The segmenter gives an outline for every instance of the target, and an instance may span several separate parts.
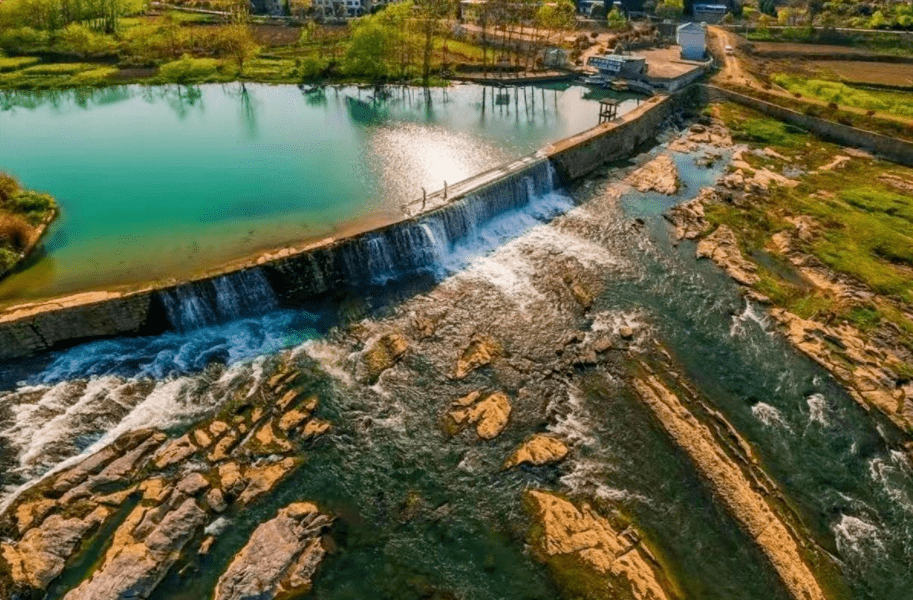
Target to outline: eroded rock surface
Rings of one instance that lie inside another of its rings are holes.
[[[558,462],[567,456],[569,450],[566,444],[556,437],[545,434],[536,434],[521,445],[507,460],[504,465],[505,468],[511,468],[523,464],[527,464],[539,466]]]
[[[654,191],[666,195],[673,195],[677,193],[679,185],[678,169],[673,159],[668,154],[661,154],[631,174],[628,178],[627,182],[639,191],[644,192]]]
[[[661,578],[657,565],[639,545],[639,537],[632,530],[618,531],[609,522],[586,505],[580,508],[568,501],[550,493],[534,490],[526,493],[537,522],[542,528],[541,538],[533,541],[538,549],[548,557],[563,556],[573,557],[587,569],[605,577],[606,590],[594,590],[596,597],[622,597],[640,600],[665,600],[669,598],[660,582]]]
[[[488,336],[480,335],[474,337],[462,353],[458,360],[453,376],[457,380],[465,378],[471,372],[483,366],[489,365],[501,352],[501,346]]]
[[[802,557],[799,546],[789,528],[755,488],[737,463],[719,447],[711,430],[694,416],[675,394],[654,376],[647,376],[634,382],[634,386],[640,397],[652,411],[670,436],[688,455],[709,482],[712,489],[766,555],[789,591],[796,600],[826,600],[817,581]]]
[[[453,422],[458,430],[466,426],[475,425],[476,433],[480,439],[492,439],[498,436],[506,426],[511,412],[511,405],[507,396],[501,392],[483,394],[477,391],[470,394],[454,402],[449,417]]]
[[[405,354],[409,347],[408,342],[403,335],[397,332],[392,332],[384,335],[367,345],[362,355],[362,361],[365,372],[364,379],[371,383],[376,382],[384,371],[394,366],[399,359]]]
[[[310,589],[313,577],[326,552],[321,543],[321,534],[331,523],[330,517],[319,512],[317,506],[311,503],[294,503],[280,510],[277,516],[257,527],[244,547],[235,557],[224,574],[220,578],[216,587],[214,600],[267,600],[305,593]]]
[[[757,283],[759,279],[756,273],[757,268],[753,263],[744,258],[739,247],[737,239],[731,229],[725,225],[720,225],[713,233],[701,240],[698,244],[696,253],[699,258],[709,258],[721,267],[734,279],[740,283],[749,286]]]

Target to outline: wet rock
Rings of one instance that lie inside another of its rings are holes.
[[[292,449],[292,445],[288,440],[278,436],[275,431],[272,422],[268,421],[259,428],[254,434],[253,439],[256,443],[256,453],[267,455],[287,452]]]
[[[239,501],[244,504],[248,504],[256,498],[269,491],[284,477],[294,469],[297,465],[296,461],[290,457],[277,462],[262,466],[250,467],[245,471],[245,477],[249,483],[239,497]]]
[[[151,501],[157,504],[162,503],[171,491],[171,489],[162,478],[155,477],[145,480],[139,484],[138,489],[142,495],[142,500]]]
[[[203,525],[208,515],[191,499],[187,499],[174,510],[166,511],[138,506],[117,530],[101,565],[92,576],[66,595],[64,600],[101,600],[125,598],[143,599],[148,597],[178,558],[182,549],[192,537],[197,528]]]
[[[326,553],[321,543],[321,532],[332,522],[329,517],[319,512],[316,506],[310,503],[295,503],[281,509],[275,518],[260,525],[253,533],[245,546],[235,557],[216,585],[214,600],[270,600],[276,598],[304,594],[310,589],[313,576]]]
[[[113,511],[105,507],[98,507],[85,518],[68,518],[55,514],[46,518],[40,526],[30,529],[15,543],[0,543],[0,553],[10,567],[10,573],[14,582],[43,591],[63,571],[67,560],[76,551],[85,535],[105,521]]]
[[[825,600],[824,595],[815,578],[803,559],[797,542],[784,522],[767,502],[761,492],[756,490],[755,480],[747,477],[738,463],[722,450],[712,431],[692,414],[674,393],[653,375],[634,381],[634,387],[646,406],[650,408],[675,443],[685,451],[707,480],[714,491],[747,533],[752,536],[771,563],[792,596],[798,600]]]
[[[207,455],[207,459],[213,463],[222,461],[229,457],[229,454],[234,446],[239,442],[239,436],[233,430],[223,437],[214,445],[212,449]]]
[[[504,468],[511,468],[523,464],[527,464],[539,466],[557,462],[565,458],[569,450],[565,443],[551,435],[538,434],[533,436],[516,449],[504,464]]]
[[[375,383],[384,371],[394,366],[399,359],[405,354],[409,346],[407,341],[403,335],[397,332],[391,332],[382,336],[366,347],[362,354],[361,360],[365,372],[364,379],[370,383]]]
[[[306,439],[310,439],[322,435],[330,429],[331,423],[327,421],[318,419],[312,419],[305,424],[305,425],[302,429],[302,436]]]
[[[627,532],[616,530],[609,521],[599,515],[586,505],[579,509],[571,503],[553,494],[535,490],[527,493],[527,498],[532,507],[536,520],[542,531],[541,536],[534,540],[537,550],[543,554],[546,561],[553,557],[571,558],[582,567],[601,576],[606,576],[605,582],[611,590],[611,597],[628,597],[640,600],[664,600],[670,598],[661,583],[663,577],[653,566],[649,556]]]
[[[626,325],[619,328],[619,334],[621,338],[625,340],[631,340],[634,336],[634,329],[630,326]]]
[[[697,258],[709,258],[725,270],[734,279],[740,283],[750,286],[759,281],[754,264],[744,258],[738,245],[738,241],[730,228],[725,225],[721,225],[712,234],[701,240],[697,247]]]
[[[644,192],[654,191],[666,195],[673,195],[677,193],[679,185],[679,180],[677,166],[669,155],[661,154],[642,167],[633,172],[626,181],[639,191]]]
[[[247,483],[246,479],[242,474],[237,462],[228,462],[219,466],[218,471],[222,491],[231,495],[237,495],[243,490]]]
[[[45,517],[58,503],[54,500],[42,498],[36,500],[19,504],[15,509],[14,514],[17,528],[20,534],[31,528],[34,525],[39,525]]]
[[[458,430],[470,425],[475,425],[478,437],[482,439],[492,439],[500,434],[506,426],[511,412],[511,406],[509,400],[503,392],[495,392],[483,396],[479,391],[473,393],[454,402],[452,411],[448,414]]]
[[[698,196],[690,201],[676,206],[669,210],[667,218],[675,226],[674,235],[675,239],[695,239],[699,237],[710,227],[705,218],[705,207],[709,204],[719,202],[719,196],[713,188],[703,188]]]
[[[878,344],[867,335],[846,323],[828,325],[802,318],[783,309],[772,309],[769,314],[782,326],[787,337],[798,349],[821,365],[842,382],[855,400],[866,408],[873,407],[879,410],[899,427],[909,433],[913,430],[913,386],[898,386],[899,373],[905,369],[903,360],[890,348]]]
[[[458,359],[453,378],[459,380],[464,378],[473,371],[483,366],[489,365],[501,352],[501,346],[488,336],[479,335],[474,337]]]
[[[157,468],[162,469],[181,462],[197,451],[198,449],[191,440],[189,435],[185,435],[170,442],[161,448],[153,456],[153,462]]]
[[[227,508],[227,503],[221,490],[217,488],[213,488],[206,494],[205,498],[207,503],[213,511],[221,513]]]
[[[307,419],[310,413],[309,411],[291,410],[282,415],[279,421],[278,426],[280,430],[286,433],[297,427]]]

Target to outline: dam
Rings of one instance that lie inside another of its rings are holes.
[[[912,594],[907,567],[913,540],[913,479],[900,432],[856,402],[828,372],[779,336],[763,305],[748,298],[719,267],[695,257],[695,243],[673,240],[665,215],[726,175],[734,148],[705,142],[685,152],[669,151],[684,111],[677,98],[657,98],[607,124],[532,148],[449,189],[447,203],[432,197],[428,209],[363,223],[340,233],[228,260],[223,269],[175,282],[70,297],[69,304],[25,303],[0,319],[0,348],[18,348],[0,363],[0,500],[9,536],[41,541],[65,516],[81,542],[34,586],[12,568],[16,545],[3,540],[0,589],[69,600],[121,585],[150,600],[221,598],[261,532],[317,510],[327,518],[301,521],[320,562],[296,598],[555,600],[581,581],[577,554],[542,542],[556,524],[538,502],[551,497],[567,526],[600,536],[588,552],[608,557],[616,540],[624,557],[642,557],[643,577],[662,598],[880,600]],[[507,466],[517,450],[539,435],[562,441],[568,454],[558,461]],[[677,173],[674,190],[637,189],[634,172],[661,159]],[[463,411],[493,413],[500,430],[459,422]],[[659,390],[677,421],[643,398],[644,381]],[[118,544],[134,551],[168,553],[137,566]],[[754,526],[758,514],[779,534],[773,542]],[[795,543],[793,562],[771,553]]]

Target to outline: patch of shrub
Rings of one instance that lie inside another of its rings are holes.
[[[161,67],[159,73],[159,78],[170,82],[185,83],[213,81],[220,79],[223,64],[221,60],[207,58],[203,59],[197,59],[185,54],[181,59],[166,64]]]
[[[5,248],[0,247],[0,274],[6,273],[13,268],[18,260],[19,256],[18,254]]]
[[[49,42],[49,36],[47,32],[35,30],[29,27],[18,27],[4,30],[0,29],[0,48],[7,50],[29,50],[42,49],[47,47]]]
[[[13,197],[18,194],[21,188],[17,180],[11,176],[6,174],[0,173],[0,204],[4,204]]]
[[[10,249],[17,252],[22,252],[30,243],[33,233],[33,228],[25,219],[18,215],[3,211],[0,214],[0,246]]]
[[[49,212],[54,210],[56,206],[54,199],[48,194],[32,191],[22,191],[11,199],[7,204],[7,209],[20,213],[24,213],[32,220],[42,220]]]
[[[84,56],[94,56],[110,54],[115,51],[116,43],[112,37],[98,33],[80,24],[72,23],[65,28],[60,34],[56,47],[63,51]]]
[[[15,71],[24,68],[40,63],[40,59],[36,57],[9,57],[9,58],[0,56],[0,73]]]
[[[118,72],[118,68],[108,67],[104,67],[80,73],[79,73],[70,78],[68,83],[75,86],[91,86],[100,85],[106,83],[112,76]]]

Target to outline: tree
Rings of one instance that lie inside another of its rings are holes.
[[[656,15],[663,18],[674,19],[680,18],[684,12],[684,0],[664,0],[656,7]]]
[[[627,19],[623,12],[619,11],[617,8],[613,8],[607,15],[607,20],[608,28],[613,31],[625,30],[627,26]]]
[[[244,65],[257,54],[259,49],[253,38],[249,25],[250,20],[249,5],[246,0],[236,0],[230,8],[229,24],[223,27],[221,34],[221,41],[222,49],[233,58],[237,65],[239,76],[243,75]]]
[[[452,3],[448,0],[418,0],[416,4],[416,16],[418,28],[422,39],[422,76],[423,84],[427,86],[430,78],[431,60],[435,42],[445,27],[444,20],[452,13]]]

